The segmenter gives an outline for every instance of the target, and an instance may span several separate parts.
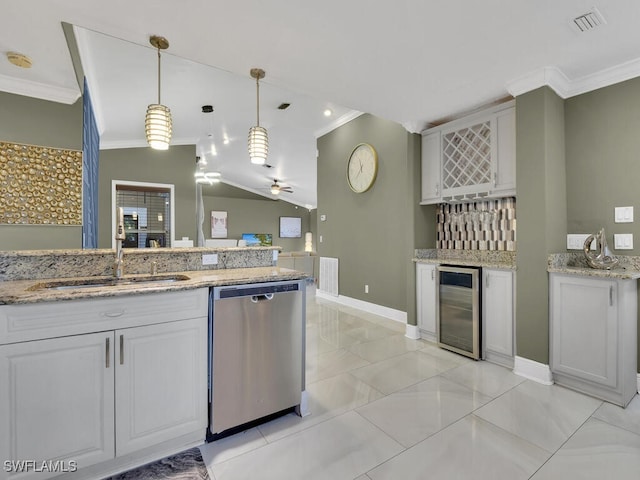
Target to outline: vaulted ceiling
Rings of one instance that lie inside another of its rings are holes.
[[[74,25],[83,68],[88,77],[102,133],[102,148],[144,146],[143,119],[146,105],[157,100],[156,53],[149,43],[149,35],[164,35],[171,43],[162,58],[162,100],[174,113],[174,143],[196,143],[199,154],[210,156],[209,169],[221,171],[224,181],[268,196],[269,183],[276,177],[295,191],[285,199],[310,208],[316,205],[316,137],[364,111],[402,124],[409,131],[417,133],[429,125],[547,84],[565,98],[640,75],[640,3],[633,0],[522,0],[450,1],[420,0],[325,0],[321,2],[294,1],[148,0],[83,0],[3,0],[0,18],[0,51],[28,54],[34,66],[23,70],[0,58],[0,90],[68,103],[74,102],[80,94],[61,22]],[[255,122],[255,81],[248,76],[252,67],[262,67],[268,74],[261,84],[260,123],[270,131],[270,169],[250,165],[246,151],[247,131]],[[599,20],[600,25],[582,32],[573,20],[587,13]],[[201,105],[214,105],[213,114],[202,114]],[[292,104],[286,111],[276,109],[284,102]],[[327,107],[333,111],[331,118],[321,115]],[[210,154],[212,141],[217,155]]]

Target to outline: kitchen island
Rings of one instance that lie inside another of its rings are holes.
[[[273,266],[276,248],[229,249],[150,249],[145,252],[127,252],[124,263],[130,273],[116,280],[109,274],[113,258],[113,251],[7,252],[0,254],[0,302],[0,422],[6,428],[0,429],[0,458],[15,462],[33,460],[35,466],[20,478],[101,478],[155,460],[204,442],[208,421],[209,287],[295,281],[307,277],[304,273]],[[11,478],[7,469],[0,471],[0,478]],[[304,325],[304,309],[300,321]]]

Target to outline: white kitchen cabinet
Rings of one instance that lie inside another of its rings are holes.
[[[512,368],[514,363],[514,353],[513,349],[514,341],[514,273],[510,270],[504,270],[483,268],[482,303],[482,332],[484,359]]]
[[[0,458],[7,460],[62,461],[67,468],[72,460],[80,469],[88,468],[90,473],[78,473],[79,477],[102,477],[121,462],[129,468],[136,462],[132,452],[143,452],[148,457],[152,448],[171,449],[204,440],[207,423],[207,340],[208,288],[195,290],[84,300],[0,306],[0,386],[0,424],[9,428],[0,428]],[[44,474],[33,471],[19,478],[48,478]],[[11,478],[4,469],[0,469],[0,478]]]
[[[436,302],[436,290],[437,286],[436,271],[436,265],[432,264],[416,263],[416,303],[417,323],[422,338],[435,342],[437,341],[436,326],[437,307]]]
[[[637,298],[636,281],[578,276],[550,273],[550,366],[556,383],[572,388],[625,407],[637,391]]]
[[[98,333],[5,345],[0,347],[0,422],[0,459],[5,460],[57,460],[76,461],[78,466],[93,464],[114,458],[114,375],[113,332]],[[48,478],[63,472],[36,473],[31,471],[33,477]],[[0,478],[10,478],[5,468],[0,470]],[[72,467],[66,462],[67,469]]]
[[[207,419],[207,366],[206,353],[207,323],[200,318],[116,331],[116,383],[115,387],[117,414],[116,419],[116,455],[123,455],[206,427]]]
[[[421,203],[425,204],[440,203],[442,198],[441,185],[441,162],[434,160],[440,158],[441,145],[440,147],[441,136],[439,131],[429,134],[422,135],[422,150],[421,165],[422,171],[421,194]]]
[[[516,192],[515,174],[515,109],[512,101],[422,132],[422,189],[421,204],[429,204],[453,201],[470,200],[478,198],[514,196]]]

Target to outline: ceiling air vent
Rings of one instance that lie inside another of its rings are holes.
[[[572,20],[572,24],[574,28],[581,32],[584,32],[592,30],[606,23],[606,22],[600,12],[594,7],[592,10],[573,19]]]

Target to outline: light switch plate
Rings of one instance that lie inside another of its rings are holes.
[[[633,249],[633,234],[614,234],[614,249],[618,250],[625,249]]]
[[[203,254],[202,257],[202,265],[217,265],[218,261],[218,254]]]
[[[279,254],[278,250],[273,250],[273,262],[277,262],[278,258],[278,254]]]
[[[627,207],[615,207],[614,212],[615,210],[615,223],[632,223],[634,220],[634,206],[629,206]]]
[[[567,234],[567,250],[582,250],[584,246],[584,243],[590,234]],[[596,243],[595,238],[591,244],[591,248],[594,249],[596,248]]]

